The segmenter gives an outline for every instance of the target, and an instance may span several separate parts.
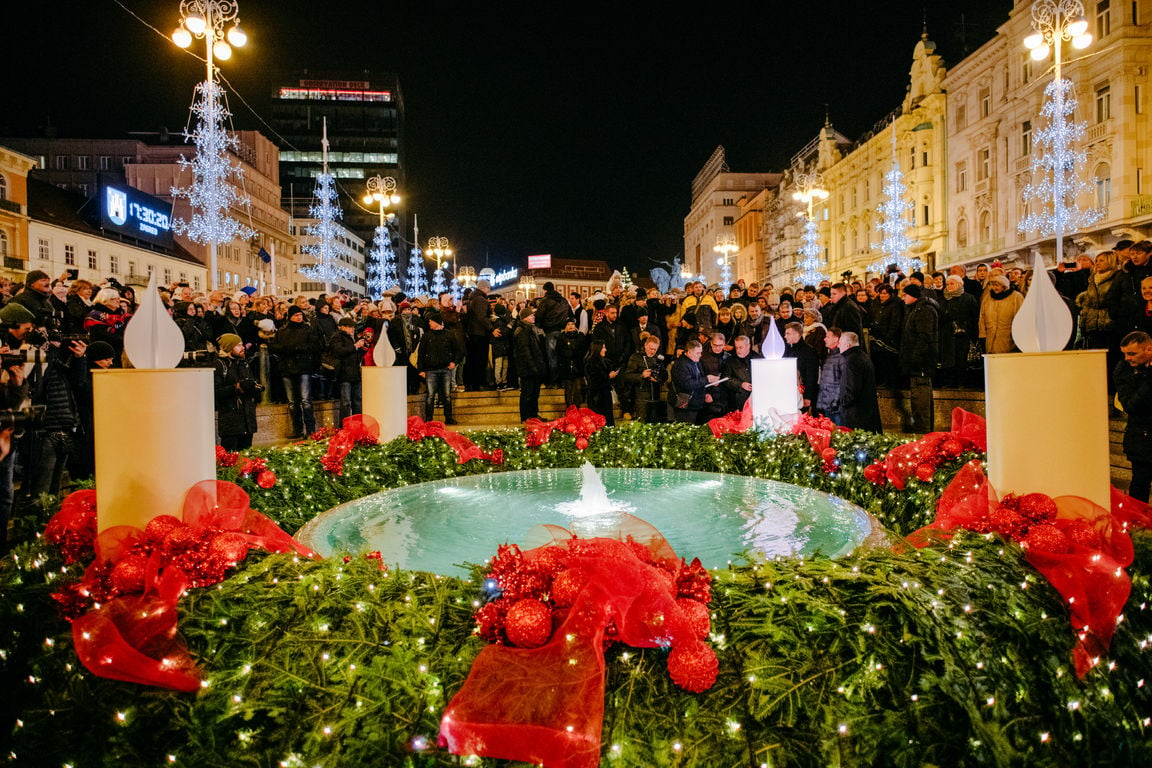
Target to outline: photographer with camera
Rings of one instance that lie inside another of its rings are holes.
[[[32,331],[35,317],[26,307],[10,302],[0,309],[0,321],[4,326],[0,343],[0,394],[3,400],[0,406],[12,413],[24,406],[27,396],[27,383],[25,375],[25,353],[19,351],[24,344],[26,336]],[[0,457],[0,556],[7,552],[7,530],[14,499],[14,489],[15,447],[12,443],[14,433],[13,429],[3,429],[0,436],[6,438],[7,448]]]
[[[220,445],[228,451],[244,450],[251,447],[254,434],[257,430],[256,405],[264,387],[258,383],[248,362],[245,358],[245,346],[239,334],[225,333],[217,339],[218,356],[214,362],[214,389]]]
[[[31,313],[34,318],[33,323],[35,327],[51,331],[59,330],[62,326],[62,312],[52,300],[52,281],[48,274],[39,270],[33,270],[28,273],[25,279],[24,288],[9,302],[21,305]]]

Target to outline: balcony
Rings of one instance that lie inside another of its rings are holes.
[[[0,210],[3,210],[18,214],[23,213],[21,204],[15,201],[4,198],[0,198]]]
[[[1107,120],[1102,122],[1091,125],[1085,131],[1083,141],[1085,146],[1102,140],[1111,134],[1110,127],[1111,120]]]
[[[21,270],[26,270],[27,268],[25,261],[17,257],[5,256],[3,259],[3,266],[8,269]]]
[[[1152,214],[1152,195],[1142,195],[1131,201],[1131,210],[1130,217],[1135,218]]]

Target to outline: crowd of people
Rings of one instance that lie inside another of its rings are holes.
[[[982,387],[981,355],[1016,351],[1010,327],[1035,277],[1030,269],[994,263],[905,275],[892,268],[883,276],[785,288],[754,282],[710,287],[699,281],[669,292],[612,284],[590,296],[574,292],[564,296],[548,281],[538,298],[500,296],[483,281],[462,296],[410,297],[395,291],[376,301],[340,292],[312,299],[257,296],[254,290],[197,292],[182,283],[161,289],[161,297],[184,336],[184,366],[213,368],[219,444],[232,451],[252,446],[258,402],[287,403],[293,439],[315,432],[314,400],[338,400],[341,419],[361,412],[361,367],[382,364],[406,367],[409,395],[423,394],[423,417],[455,424],[453,402],[457,391],[518,390],[520,420],[540,417],[540,389],[562,388],[565,405],[586,405],[613,425],[618,415],[625,420],[699,423],[742,409],[752,392],[751,360],[780,342],[784,356],[797,359],[797,408],[849,427],[881,431],[878,387],[908,389],[907,430],[932,431],[934,387]],[[93,474],[91,370],[126,366],[123,330],[138,306],[135,291],[110,279],[101,284],[32,270],[19,287],[0,279],[2,386],[8,410],[35,407],[32,427],[0,463],[0,524],[6,525],[16,484],[33,496],[59,492],[65,470],[75,478]],[[1051,280],[1077,321],[1067,347],[1107,350],[1111,405],[1130,414],[1125,446],[1134,467],[1133,488],[1146,499],[1152,480],[1152,241],[1120,241],[1112,249],[1064,263],[1038,277]],[[17,465],[24,471],[20,483],[13,482]]]

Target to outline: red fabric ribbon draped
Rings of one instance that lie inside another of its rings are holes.
[[[804,435],[817,455],[823,455],[824,451],[829,448],[832,434],[836,431],[842,431],[847,432],[852,430],[844,427],[838,427],[829,419],[825,417],[814,417],[803,413],[791,430],[792,434],[800,434]]]
[[[373,417],[366,415],[357,415],[348,417],[342,422],[342,427],[329,440],[326,454],[320,460],[325,469],[336,474],[342,474],[343,468],[343,461],[355,445],[375,445],[379,438],[380,432],[378,423]]]
[[[78,656],[89,671],[102,677],[190,692],[200,688],[200,673],[177,634],[177,603],[188,588],[216,583],[254,547],[273,552],[293,552],[306,557],[319,557],[250,506],[248,494],[231,482],[211,480],[199,483],[187,493],[181,519],[165,515],[154,518],[143,531],[127,525],[108,528],[96,535],[95,491],[81,491],[69,496],[45,529],[47,538],[65,546],[65,557],[74,560],[90,548],[96,554],[80,583],[69,586],[53,596],[66,611],[83,612],[73,618],[73,638]]]
[[[712,677],[694,691],[708,687],[715,676],[715,657],[677,598],[676,569],[682,567],[668,543],[648,524],[625,514],[625,524],[639,536],[579,539],[560,529],[550,544],[522,553],[525,561],[560,558],[585,580],[570,607],[556,613],[557,626],[544,646],[528,649],[491,644],[475,660],[467,680],[446,709],[440,728],[440,743],[456,754],[473,754],[542,764],[550,768],[592,768],[599,764],[603,709],[605,663],[603,651],[607,627],[614,626],[613,638],[635,647],[671,647],[670,669],[677,654],[700,654]]]
[[[410,416],[407,423],[407,438],[412,441],[419,441],[427,437],[436,437],[444,440],[457,455],[459,464],[463,464],[473,459],[488,460],[495,464],[503,464],[503,452],[501,448],[490,452],[484,450],[462,434],[448,429],[443,422],[435,421],[424,421],[420,416]]]
[[[926,434],[917,440],[898,446],[889,451],[884,463],[888,479],[897,489],[903,489],[910,477],[917,474],[918,468],[927,466],[934,470],[941,460],[955,458],[965,451],[974,449],[986,453],[986,436],[985,419],[958,407],[953,410],[951,430],[947,432],[934,432]]]
[[[539,447],[548,441],[553,430],[558,430],[575,436],[578,441],[582,438],[586,440],[606,425],[606,418],[588,408],[569,405],[564,416],[558,419],[545,422],[538,418],[530,418],[525,423],[527,446],[533,448]]]
[[[741,410],[731,412],[723,416],[709,420],[708,425],[714,437],[719,439],[723,434],[732,433],[742,433],[747,431],[751,426],[753,422],[751,399],[750,397]]]
[[[1108,649],[1119,616],[1127,600],[1131,584],[1125,569],[1133,560],[1133,546],[1127,530],[1134,525],[1149,526],[1148,506],[1113,489],[1110,511],[1081,497],[1065,496],[1052,499],[1037,493],[1018,498],[1011,494],[1000,500],[983,472],[980,463],[974,460],[963,466],[939,499],[935,521],[907,538],[917,547],[926,546],[930,540],[924,533],[930,529],[947,533],[961,527],[980,532],[994,532],[1017,540],[1024,547],[1026,560],[1041,573],[1066,601],[1077,636],[1073,665],[1081,678]]]

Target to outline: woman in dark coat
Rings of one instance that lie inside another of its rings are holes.
[[[596,339],[591,341],[583,366],[588,406],[592,411],[605,417],[607,426],[614,426],[614,411],[612,401],[612,383],[611,370],[606,358],[607,348],[604,340]]]
[[[845,332],[841,337],[840,348],[845,364],[845,375],[841,403],[843,426],[879,433],[883,432],[877,394],[874,367],[866,352],[859,344],[859,340],[853,332]]]
[[[897,386],[900,379],[899,360],[900,337],[904,315],[904,304],[896,297],[894,289],[890,285],[882,284],[877,288],[877,298],[872,304],[869,320],[870,351],[878,386]]]
[[[960,387],[965,383],[968,354],[971,343],[978,338],[979,303],[974,296],[965,291],[962,276],[948,275],[941,303],[939,343],[940,365],[940,386]]]

